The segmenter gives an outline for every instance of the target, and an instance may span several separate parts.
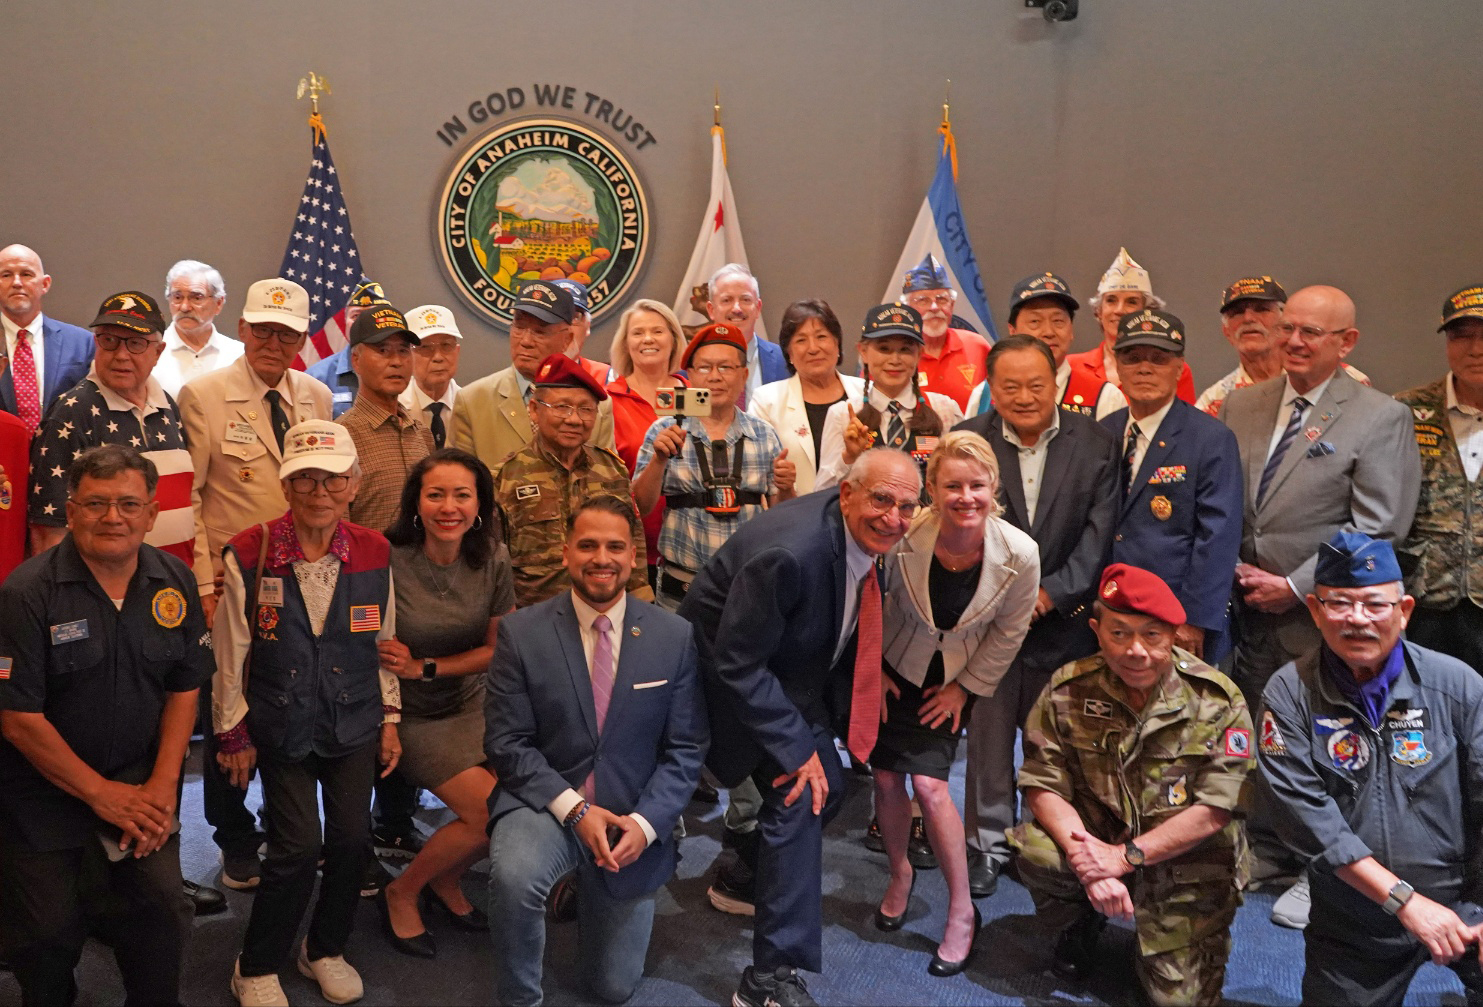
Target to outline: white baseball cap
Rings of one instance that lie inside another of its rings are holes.
[[[357,461],[357,451],[351,435],[343,425],[323,420],[310,420],[295,425],[285,433],[283,459],[279,469],[280,478],[285,479],[304,469],[317,468],[335,474],[348,472]]]
[[[296,282],[279,278],[256,281],[247,290],[246,299],[241,317],[250,324],[279,323],[299,333],[307,333],[310,321],[310,300],[307,290]]]
[[[428,304],[414,308],[405,315],[409,330],[421,340],[435,334],[448,334],[461,342],[463,338],[451,310],[440,305]]]

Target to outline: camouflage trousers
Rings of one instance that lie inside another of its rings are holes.
[[[1229,928],[1242,899],[1234,871],[1211,872],[1208,865],[1186,865],[1178,859],[1145,868],[1136,876],[1125,876],[1135,908],[1135,923],[1141,952],[1134,968],[1149,1002],[1157,1006],[1221,1004],[1226,964],[1231,944]],[[1053,840],[1032,822],[1014,827],[1009,839],[1018,852],[1018,876],[1032,894],[1039,920],[1056,935],[1094,915],[1096,911]]]

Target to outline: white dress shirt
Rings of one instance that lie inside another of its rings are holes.
[[[844,596],[844,613],[841,628],[832,663],[837,662],[844,651],[851,635],[855,629],[860,597],[860,585],[875,563],[875,557],[859,546],[846,527],[845,537],[846,557],[846,582]]]
[[[848,400],[836,403],[828,409],[822,434],[818,473],[814,485],[814,491],[831,488],[843,481],[849,467],[844,461],[844,432],[849,422],[849,411],[856,403]],[[890,422],[889,405],[893,400],[899,404],[901,421],[907,427],[909,437],[911,420],[918,402],[909,386],[894,398],[880,391],[877,385],[871,384],[868,398],[881,414],[878,431],[882,436],[881,444]],[[963,414],[955,399],[939,393],[923,391],[922,395],[940,419],[944,434],[963,420]]]
[[[1121,446],[1120,456],[1125,455],[1128,436],[1135,422],[1139,430],[1132,463],[1132,472],[1135,476],[1140,469],[1148,448],[1153,442],[1158,430],[1167,414],[1172,407],[1174,399],[1172,399],[1164,406],[1140,420],[1134,420],[1130,411]]]
[[[1301,396],[1294,388],[1289,377],[1285,382],[1285,386],[1280,406],[1278,410],[1274,428],[1265,457],[1269,461],[1290,421],[1294,400]],[[1307,422],[1314,407],[1324,394],[1334,376],[1329,377],[1308,392],[1300,394],[1309,404],[1302,414],[1303,422]]]
[[[1059,418],[1061,410],[1058,406],[1053,412],[1050,426],[1040,434],[1033,446],[1026,446],[1010,423],[1004,421],[1002,431],[1004,439],[1017,449],[1022,486],[1027,511],[1026,516],[1027,524],[1033,525],[1038,505],[1038,498],[1043,482],[1044,469],[1049,443],[1059,434]]]
[[[441,398],[434,400],[428,395],[415,380],[410,381],[398,400],[408,413],[422,422],[424,426],[431,428],[432,414],[431,405],[435,402],[442,402],[445,406],[443,416],[445,427],[451,433],[452,413],[456,395],[461,386],[454,380],[450,379],[447,389]]]
[[[229,365],[244,354],[245,349],[241,341],[222,333],[213,325],[207,341],[199,351],[187,344],[177,332],[173,321],[164,332],[165,348],[151,374],[172,397],[177,396],[181,387],[191,379]]]
[[[43,416],[49,405],[45,393],[43,336],[44,324],[44,315],[39,311],[33,320],[24,327],[28,333],[28,342],[31,347],[34,359],[39,403]],[[0,322],[4,329],[7,357],[13,364],[19,332],[22,327],[14,322],[9,316],[0,312]],[[59,393],[66,389],[58,389]]]
[[[1468,480],[1475,483],[1483,469],[1483,412],[1474,407],[1462,404],[1458,401],[1455,388],[1455,377],[1450,371],[1445,384],[1446,406],[1451,427]]]

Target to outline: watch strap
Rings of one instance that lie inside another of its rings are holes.
[[[1414,887],[1405,881],[1399,881],[1391,889],[1381,907],[1390,915],[1396,915],[1400,910],[1410,899],[1414,893]]]

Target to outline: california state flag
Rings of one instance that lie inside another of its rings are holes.
[[[724,128],[717,124],[712,129],[713,155],[710,196],[693,252],[674,304],[674,312],[683,325],[694,328],[710,322],[704,308],[709,298],[708,282],[716,271],[728,263],[748,264],[726,163]],[[760,318],[754,331],[757,336],[767,338]]]

